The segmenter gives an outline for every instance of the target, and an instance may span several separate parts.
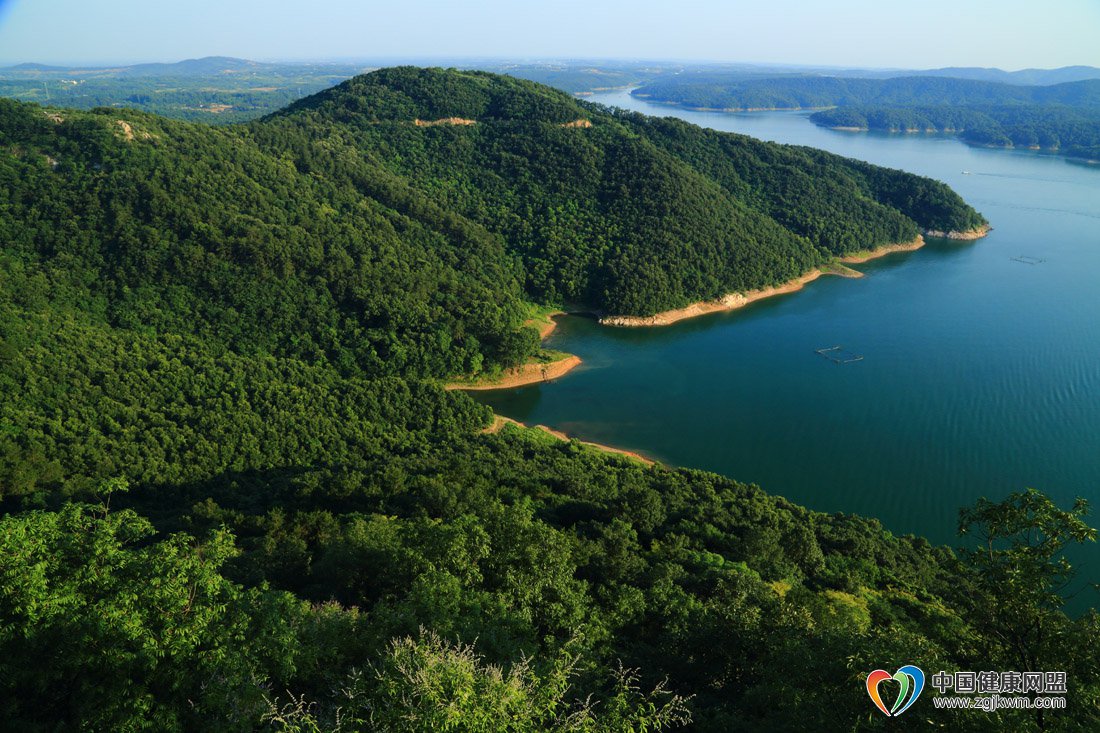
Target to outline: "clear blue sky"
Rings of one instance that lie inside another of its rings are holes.
[[[921,0],[914,2],[883,0],[679,0],[615,2],[602,0],[323,0],[288,2],[283,0],[0,0],[0,62],[82,63],[172,61],[209,55],[227,55],[261,60],[467,57],[688,59],[878,67],[926,68],[952,65],[1045,68],[1077,64],[1100,66],[1100,0]]]

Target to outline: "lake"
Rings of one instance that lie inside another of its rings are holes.
[[[855,513],[879,518],[891,532],[920,534],[937,543],[954,543],[958,508],[984,495],[994,499],[1031,485],[1066,505],[1081,495],[1100,505],[1100,168],[1037,153],[972,148],[946,136],[851,133],[818,128],[802,113],[726,114],[680,110],[611,91],[590,100],[783,143],[806,145],[943,180],[986,216],[995,230],[978,242],[931,241],[925,248],[854,266],[867,274],[863,279],[821,278],[796,293],[765,300],[734,312],[706,316],[665,327],[630,329],[604,327],[585,317],[563,317],[547,345],[579,355],[585,364],[556,383],[474,395],[504,416],[565,431],[575,437],[636,450],[666,463],[715,471],[821,511]],[[1072,554],[1085,580],[1100,581],[1100,547]],[[814,350],[839,345],[864,359],[837,365]]]

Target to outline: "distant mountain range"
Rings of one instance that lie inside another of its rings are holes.
[[[271,74],[290,69],[297,73],[304,69],[321,68],[328,70],[333,68],[346,69],[349,74],[356,74],[364,68],[362,64],[294,63],[280,63],[260,62],[225,56],[211,56],[168,63],[145,63],[129,65],[64,66],[35,63],[23,63],[13,66],[0,68],[0,77],[9,78],[65,75],[79,77],[95,76],[128,77],[147,77],[162,76],[190,78],[249,73]]]
[[[1100,78],[1100,68],[1088,66],[1077,65],[1051,69],[1024,69],[1010,72],[995,68],[967,67],[948,67],[936,69],[917,71],[890,72],[887,78],[901,75],[908,76],[932,76],[998,82],[1017,85],[1049,85]]]
[[[564,60],[526,61],[453,59],[444,61],[434,60],[434,65],[486,70],[550,84],[571,92],[578,92],[642,82],[673,73],[720,74],[728,78],[752,78],[782,76],[820,76],[882,79],[921,76],[947,77],[1019,85],[1046,85],[1100,78],[1100,68],[1088,66],[1070,66],[1053,69],[1026,69],[1015,71],[976,67],[950,67],[922,70],[890,69],[840,69],[811,66],[776,66],[741,64],[689,64],[655,61]],[[147,63],[128,65],[71,66],[26,63],[0,68],[0,77],[13,78],[63,74],[79,76],[150,77],[154,76],[203,77],[249,73],[267,74],[291,71],[298,74],[305,69],[318,69],[330,73],[344,69],[349,77],[366,69],[388,64],[381,62],[261,62],[226,56],[210,56],[169,63]]]

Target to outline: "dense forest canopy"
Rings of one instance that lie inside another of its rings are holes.
[[[1090,730],[1097,726],[1099,617],[1067,618],[1054,590],[1070,573],[1057,562],[1065,543],[1091,539],[1083,504],[1063,512],[1032,491],[975,507],[962,524],[969,533],[992,532],[1001,554],[973,557],[887,532],[873,519],[815,513],[728,478],[614,457],[517,426],[491,432],[491,411],[441,386],[441,378],[517,363],[538,345],[526,321],[533,305],[567,302],[637,313],[788,278],[835,254],[915,236],[920,228],[971,228],[984,220],[941,183],[808,149],[780,146],[588,105],[536,84],[483,74],[402,68],[359,77],[260,122],[213,128],[113,108],[85,112],[0,101],[0,719],[16,730],[663,730],[689,725],[700,731],[917,728]],[[875,666],[916,659],[928,669],[1059,669],[1069,674],[1071,711],[1063,716],[933,710],[897,722],[872,717],[861,681]]]
[[[970,144],[994,147],[1012,147],[1048,150],[1079,158],[1100,159],[1100,109],[1080,109],[1065,107],[1025,105],[1005,106],[974,106],[963,107],[937,106],[902,107],[876,107],[850,106],[816,112],[809,118],[816,124],[827,127],[896,132],[938,132],[953,133]]]

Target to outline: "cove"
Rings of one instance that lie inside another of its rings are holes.
[[[783,143],[806,145],[943,180],[986,216],[995,229],[984,239],[969,243],[931,239],[924,248],[853,266],[867,275],[861,279],[819,278],[798,292],[753,303],[743,309],[650,328],[610,328],[585,317],[563,316],[547,345],[581,356],[583,365],[555,383],[474,394],[500,414],[530,424],[543,424],[578,438],[634,450],[669,464],[715,471],[820,511],[853,513],[879,518],[890,532],[920,534],[935,543],[955,544],[957,509],[983,495],[996,499],[1031,485],[1066,506],[1080,495],[1094,503],[1093,526],[1100,520],[1100,222],[1100,169],[1046,154],[973,148],[946,136],[855,133],[817,128],[801,113],[733,114],[689,111],[645,102],[622,92],[608,92],[590,100]],[[1100,551],[1094,543],[1072,557],[1080,572],[1077,584],[1100,581]],[[837,346],[864,359],[840,365],[814,351]],[[1094,604],[1095,595],[1081,594],[1080,603]]]

